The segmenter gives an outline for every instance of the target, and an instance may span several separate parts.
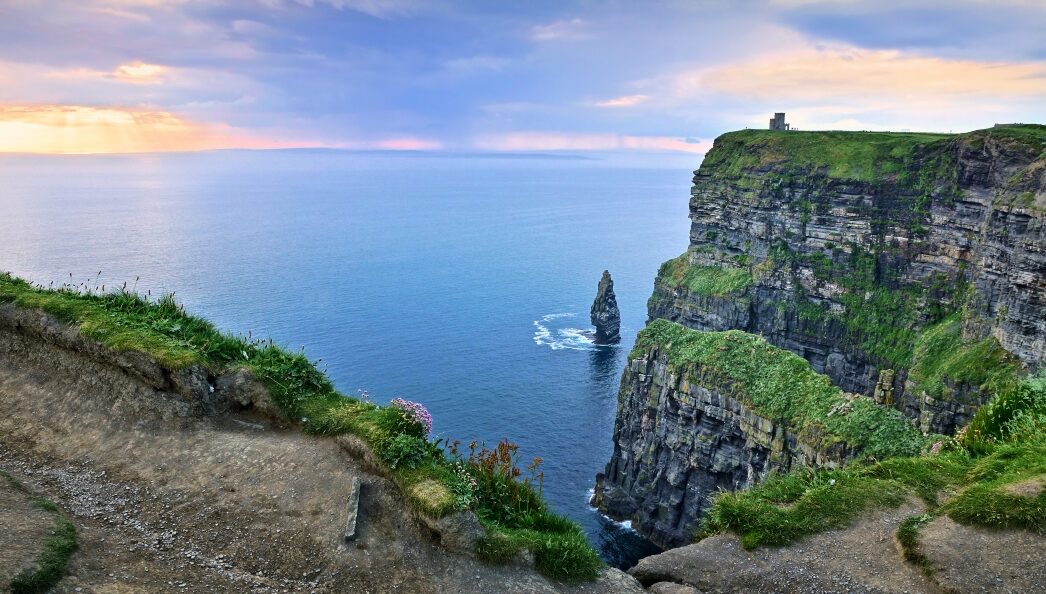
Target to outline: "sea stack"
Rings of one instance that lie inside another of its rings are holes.
[[[613,288],[613,282],[609,271],[604,270],[598,286],[597,294],[591,309],[591,322],[596,328],[594,339],[595,344],[603,345],[616,343],[620,341],[620,314]]]

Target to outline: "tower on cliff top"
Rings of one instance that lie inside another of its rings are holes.
[[[785,112],[776,112],[773,117],[769,122],[769,130],[776,130],[785,131],[790,129],[789,124],[785,122]]]

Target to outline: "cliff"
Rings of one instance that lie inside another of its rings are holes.
[[[693,540],[714,491],[744,489],[771,475],[800,467],[835,468],[854,460],[918,454],[922,433],[954,434],[995,394],[1011,389],[1021,376],[1044,366],[1046,344],[1046,126],[1011,126],[957,135],[873,133],[741,131],[720,136],[695,175],[690,206],[692,224],[688,252],[661,265],[648,306],[649,319],[621,381],[612,459],[597,480],[596,503],[612,517],[632,519],[634,527],[660,544],[673,547]]]
[[[614,517],[631,519],[636,530],[664,548],[691,543],[699,529],[699,522],[710,503],[710,495],[718,491],[745,489],[775,473],[784,473],[794,468],[836,468],[857,456],[885,457],[918,454],[925,440],[897,411],[880,407],[867,398],[842,392],[800,357],[741,331],[697,332],[664,320],[656,320],[640,333],[623,377],[614,436],[614,452],[604,474],[598,475],[595,504]]]
[[[960,427],[1014,369],[1041,367],[1046,351],[1046,125],[989,129],[956,136],[875,133],[742,131],[720,136],[696,173],[692,190],[690,247],[684,255],[661,266],[648,307],[650,319],[665,318],[699,330],[739,329],[763,336],[773,344],[799,354],[846,391],[864,394],[903,411],[925,431],[949,433]]]

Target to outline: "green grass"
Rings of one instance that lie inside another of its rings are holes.
[[[806,360],[788,351],[771,345],[761,337],[740,331],[712,332],[697,331],[660,318],[639,333],[632,358],[656,347],[666,354],[671,367],[705,385],[715,384],[723,393],[740,399],[764,417],[783,421],[803,438],[826,445],[838,441],[844,441],[867,456],[881,458],[918,454],[927,441],[898,410],[881,407],[865,397],[848,397],[825,376],[814,371]]]
[[[955,135],[920,133],[823,131],[795,131],[743,130],[722,135],[717,139],[713,149],[706,155],[703,166],[713,167],[727,175],[736,176],[756,167],[771,165],[821,170],[830,178],[872,182],[884,176],[901,173],[912,156],[934,147],[943,147]]]
[[[722,296],[738,294],[753,283],[752,273],[746,268],[736,267],[706,266],[689,266],[687,253],[661,264],[658,274],[658,280],[673,288],[684,286],[692,293],[705,296]]]
[[[331,380],[301,352],[292,352],[270,342],[223,334],[207,321],[186,313],[169,294],[153,301],[129,291],[97,292],[67,286],[54,289],[38,287],[7,274],[0,274],[0,303],[11,302],[23,307],[40,309],[79,327],[82,334],[116,350],[144,352],[172,370],[198,364],[216,375],[237,367],[246,367],[266,385],[273,400],[287,418],[307,432],[324,435],[352,434],[358,437],[386,463],[386,471],[417,511],[437,518],[461,509],[454,489],[461,483],[453,468],[461,461],[436,444],[427,442],[404,463],[405,436],[423,440],[423,429],[397,409],[347,397],[337,391]],[[501,504],[492,498],[475,498],[471,508],[480,518],[501,517],[501,522],[487,522],[494,538],[503,530],[507,535],[527,533],[528,539],[512,538],[515,543],[534,549],[539,569],[549,576],[566,581],[593,580],[602,566],[598,555],[581,535],[580,528],[567,520],[557,521],[531,483],[519,483],[512,493],[525,492],[528,514],[506,519],[492,508]]]
[[[53,502],[32,495],[26,488],[7,473],[0,470],[0,475],[16,488],[28,494],[32,499],[33,505],[51,513],[54,518],[54,524],[43,544],[43,548],[36,559],[34,568],[24,570],[15,576],[9,586],[11,594],[36,594],[46,592],[64,577],[69,560],[78,547],[76,530],[73,524],[63,516]]]
[[[509,528],[490,521],[484,522],[488,535],[480,542],[477,552],[480,558],[493,563],[506,563],[518,558],[525,550],[533,553],[537,567],[550,577],[570,583],[578,583],[580,575],[587,579],[594,578],[603,567],[602,561],[589,544],[580,528],[565,518],[549,514],[535,518],[531,528]]]
[[[1023,529],[1046,535],[1046,489],[1033,496],[1023,496],[1008,488],[1025,481],[1046,480],[1046,376],[1024,379],[1006,395],[1000,395],[980,411],[970,426],[979,425],[981,430],[969,429],[955,439],[942,438],[943,452],[854,465],[842,470],[816,471],[803,470],[773,477],[748,491],[718,494],[704,522],[704,535],[731,530],[739,534],[745,547],[784,545],[807,535],[851,524],[861,513],[878,506],[896,506],[912,495],[922,498],[933,515],[945,515],[960,523],[995,528]],[[918,525],[926,522],[911,520],[897,536],[914,555]]]
[[[977,392],[988,394],[1001,393],[1012,388],[1021,370],[1021,364],[1017,358],[1001,347],[997,339],[990,337],[977,341],[963,341],[961,334],[960,313],[956,313],[922,332],[915,344],[910,378],[915,381],[914,394],[925,392],[935,398],[950,398],[953,394],[955,385],[966,384],[976,387]]]
[[[931,514],[921,514],[904,519],[898,528],[896,535],[905,559],[909,562],[921,568],[925,574],[932,575],[934,571],[930,560],[921,553],[919,546],[919,530],[935,517]]]

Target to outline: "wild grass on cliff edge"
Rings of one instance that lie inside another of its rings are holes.
[[[997,528],[1023,529],[1046,535],[1046,374],[1020,381],[979,410],[970,424],[955,437],[940,439],[927,454],[856,465],[840,471],[802,471],[776,476],[747,491],[717,494],[704,523],[704,535],[727,531],[738,533],[745,548],[787,544],[809,534],[847,526],[864,511],[877,506],[897,506],[912,494],[920,497],[929,509],[927,518],[919,516],[903,525],[897,536],[910,560],[929,572],[933,569],[917,551],[918,528],[932,518],[945,515],[960,523]],[[1020,485],[1031,485],[1026,491]]]
[[[215,375],[244,366],[265,383],[273,399],[288,419],[311,433],[330,435],[350,433],[360,438],[386,463],[387,471],[411,505],[424,514],[436,518],[462,510],[474,510],[489,533],[477,552],[490,562],[506,562],[529,550],[534,556],[536,567],[549,577],[571,583],[594,579],[604,565],[578,525],[551,512],[533,483],[520,479],[514,458],[507,476],[489,477],[490,468],[429,441],[422,427],[401,409],[350,398],[338,392],[331,381],[301,352],[291,352],[271,342],[223,334],[207,321],[186,313],[170,294],[153,301],[123,287],[108,292],[96,283],[50,287],[35,286],[5,273],[0,273],[0,301],[41,310],[78,327],[82,334],[116,350],[143,352],[172,370],[197,364]],[[514,494],[511,506],[498,497],[506,494]]]

